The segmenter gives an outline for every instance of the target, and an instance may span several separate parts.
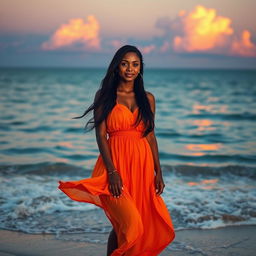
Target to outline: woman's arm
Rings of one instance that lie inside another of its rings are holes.
[[[121,177],[119,176],[119,172],[111,172],[116,169],[113,163],[108,143],[107,138],[106,123],[104,119],[99,126],[95,128],[96,138],[99,150],[106,168],[107,170],[109,187],[109,191],[111,192],[114,197],[118,197],[121,195],[123,187],[123,183]],[[100,107],[96,112],[94,109],[94,115],[95,119],[100,116],[102,112]],[[99,96],[100,91],[98,90],[95,95],[94,103]]]
[[[146,137],[146,138],[149,143],[153,155],[154,163],[154,169],[156,173],[155,178],[155,183],[156,195],[158,195],[162,194],[165,186],[162,175],[159,158],[158,147],[157,141],[153,129]],[[154,115],[154,120],[155,118],[155,99],[153,94],[149,92],[147,92],[147,94],[150,104],[152,111]]]
[[[155,136],[154,130],[153,129],[146,137],[146,138],[150,145],[153,156],[154,162],[154,167],[156,174],[162,174],[161,168],[160,165],[159,157],[158,146],[157,140]],[[153,94],[149,92],[147,92],[147,96],[149,100],[153,114],[154,114],[154,120],[155,118],[155,98]]]

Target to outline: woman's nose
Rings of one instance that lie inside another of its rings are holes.
[[[131,67],[132,66],[128,65],[127,70],[130,71],[131,71]]]

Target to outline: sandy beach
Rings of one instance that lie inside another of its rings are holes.
[[[161,254],[161,256],[175,256],[198,255],[213,256],[233,255],[240,256],[253,256],[256,249],[255,237],[256,231],[256,225],[246,226],[228,227],[211,230],[182,230],[176,232],[176,238],[169,248],[166,248]],[[53,256],[59,255],[66,256],[86,256],[106,256],[106,244],[101,244],[69,241],[57,240],[54,235],[47,234],[43,235],[42,234],[36,235],[4,230],[0,230],[0,255],[3,256],[14,255],[21,256],[38,256],[42,255]]]

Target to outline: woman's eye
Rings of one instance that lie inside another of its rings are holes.
[[[127,64],[125,63],[121,63],[122,66],[125,66]],[[138,63],[137,63],[132,64],[136,67],[137,65],[138,67]]]

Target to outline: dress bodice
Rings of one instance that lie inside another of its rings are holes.
[[[139,110],[138,106],[132,113],[131,111],[128,107],[122,104],[117,103],[117,100],[115,105],[109,114],[106,120],[107,128],[107,132],[119,131],[126,130],[135,130],[143,132],[144,130],[144,124],[142,120],[140,122],[138,126],[136,127],[133,126],[133,122],[134,124],[138,115]]]

